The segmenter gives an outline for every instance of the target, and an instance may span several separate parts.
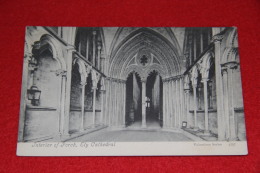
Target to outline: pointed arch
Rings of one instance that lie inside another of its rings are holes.
[[[56,61],[58,61],[59,64],[61,69],[62,70],[66,71],[66,64],[63,58],[63,55],[61,50],[62,50],[59,43],[57,43],[57,41],[51,36],[47,34],[43,35],[40,39],[40,52],[42,52],[46,50],[46,49],[50,50],[51,53],[52,51],[53,57]]]
[[[126,74],[123,72],[126,68],[126,62],[142,49],[146,49],[156,56],[162,64],[162,69],[164,69],[166,76],[170,76],[177,75],[181,73],[181,61],[176,47],[175,47],[165,38],[158,33],[150,29],[146,28],[142,28],[133,32],[126,37],[111,53],[111,57],[109,61],[110,62],[109,73],[110,76],[116,78],[123,78],[126,76],[121,76],[118,74]]]

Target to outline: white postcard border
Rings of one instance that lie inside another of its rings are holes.
[[[248,155],[247,142],[245,141],[219,142],[199,141],[196,142],[64,142],[46,142],[24,143],[18,143],[17,148],[17,155],[20,156],[158,156],[162,155],[169,156],[177,156],[184,155],[182,156],[195,155]]]

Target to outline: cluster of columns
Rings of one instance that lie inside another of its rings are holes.
[[[183,84],[183,80],[182,76],[178,76],[178,77],[171,78],[169,79],[163,80],[163,127],[166,128],[180,128],[181,126],[182,121],[186,120],[185,119],[182,115],[184,114],[185,108],[184,104],[185,100],[184,101]]]
[[[110,78],[106,78],[106,89],[105,106],[106,110],[104,113],[104,121],[106,125],[113,127],[125,127],[125,116],[122,115],[125,115],[126,90],[126,82],[127,81],[118,79]]]
[[[221,70],[222,74],[223,86],[223,106],[224,118],[223,118],[225,122],[224,124],[225,126],[225,138],[228,140],[237,140],[238,138],[237,134],[236,119],[234,109],[234,103],[233,81],[233,76],[235,71],[238,67],[238,63],[234,62],[228,62],[230,63],[223,64]]]
[[[209,135],[209,122],[208,103],[208,87],[209,75],[209,71],[211,64],[212,53],[211,52],[207,52],[202,58],[191,70],[190,74],[186,74],[189,75],[190,75],[191,85],[192,83],[193,97],[194,125],[194,130],[198,130],[200,128],[198,128],[197,109],[198,109],[197,102],[197,96],[198,80],[199,72],[201,75],[201,82],[203,83],[204,109],[204,115],[205,125],[204,133],[205,135]],[[187,95],[187,100],[188,98],[189,84],[189,80],[186,80],[185,88]],[[187,110],[187,117],[189,113]],[[189,76],[184,77],[187,78],[189,78]]]
[[[92,79],[92,89],[93,95],[92,100],[93,98],[92,104],[93,102],[92,109],[92,113],[93,119],[92,124],[94,128],[96,124],[96,99],[97,85],[101,77],[101,75],[96,71],[92,69],[92,67],[85,64],[81,64],[79,65],[83,66],[87,68],[82,68],[81,66],[80,70],[81,82],[80,81],[81,89],[81,116],[80,127],[80,131],[84,131],[84,124],[85,106],[85,90],[87,83],[87,78],[90,73],[91,73]],[[101,105],[101,110],[103,107],[103,105]],[[102,102],[101,102],[102,104],[104,103]],[[101,112],[103,111],[102,109]],[[102,101],[102,98],[101,99]]]

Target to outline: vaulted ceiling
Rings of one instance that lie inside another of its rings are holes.
[[[109,58],[110,65],[109,70],[111,77],[115,77],[124,78],[124,71],[128,70],[127,64],[132,60],[134,56],[140,56],[137,54],[142,54],[142,52],[150,52],[150,56],[155,57],[151,59],[157,59],[160,64],[158,65],[154,64],[150,64],[151,68],[147,67],[140,70],[143,71],[147,70],[146,74],[150,70],[154,70],[161,71],[164,77],[168,77],[178,75],[183,71],[184,64],[182,58],[182,52],[184,40],[185,28],[167,28],[151,27],[147,28],[141,27],[127,27],[115,28],[107,27],[103,28],[103,29],[107,54]],[[135,70],[138,70],[138,67],[135,67]]]
[[[104,36],[105,38],[105,43],[108,56],[109,54],[110,56],[114,49],[115,50],[120,43],[132,33],[142,28],[140,27],[103,27]],[[166,39],[177,48],[178,52],[179,55],[183,52],[183,48],[185,33],[185,28],[179,27],[147,27],[147,28],[152,30],[159,34]]]

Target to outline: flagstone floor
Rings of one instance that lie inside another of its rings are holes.
[[[156,142],[165,141],[192,141],[192,140],[181,133],[176,132],[164,131],[160,129],[157,130],[153,129],[148,129],[130,130],[126,129],[120,130],[111,130],[107,129],[105,130],[104,130],[81,136],[80,137],[69,140],[66,142],[149,142],[158,141]]]

